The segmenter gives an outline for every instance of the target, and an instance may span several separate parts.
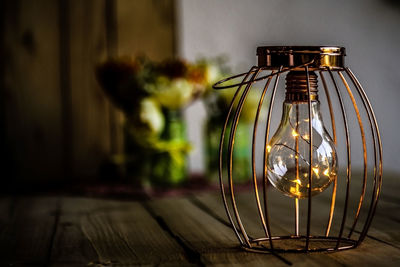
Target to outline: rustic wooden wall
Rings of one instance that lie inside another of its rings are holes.
[[[1,3],[1,96],[1,127],[2,165],[10,180],[27,181],[58,181],[78,179],[92,179],[98,176],[100,165],[113,153],[120,153],[123,148],[122,124],[123,120],[121,113],[113,107],[97,84],[94,74],[95,66],[100,62],[112,57],[145,53],[155,60],[173,56],[175,44],[174,13],[174,0],[155,1],[145,0],[70,0],[8,0]]]

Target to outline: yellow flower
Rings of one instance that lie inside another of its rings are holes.
[[[152,98],[148,97],[141,100],[138,106],[134,111],[132,115],[128,116],[128,128],[130,133],[138,140],[143,140],[149,137],[156,136],[161,133],[164,128],[164,117],[161,111],[159,104]]]
[[[192,83],[191,83],[185,79],[181,78],[170,80],[167,78],[163,76],[159,77],[154,85],[154,96],[157,101],[163,106],[169,109],[177,109],[182,107],[189,103],[192,99],[193,93],[194,88]]]

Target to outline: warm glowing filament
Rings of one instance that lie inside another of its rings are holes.
[[[294,130],[292,130],[292,136],[295,137],[299,136],[299,134]]]
[[[291,193],[296,196],[299,194],[297,187],[298,187],[296,184],[296,187],[290,187],[290,193]]]
[[[326,176],[329,176],[329,168],[328,168],[322,173]]]
[[[267,152],[270,152],[271,148],[270,144],[269,146],[268,144],[267,146],[266,149],[267,147]]]
[[[303,135],[303,139],[306,140],[310,139],[308,138],[310,137],[306,134],[307,135]]]
[[[319,176],[319,169],[317,167],[313,167],[315,168],[312,168],[314,172],[317,176],[318,178]]]

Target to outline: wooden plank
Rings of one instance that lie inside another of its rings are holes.
[[[80,223],[82,215],[85,211],[89,211],[91,207],[90,204],[94,204],[83,199],[63,198],[60,205],[60,216],[51,252],[51,257],[50,259],[51,265],[57,266],[79,265],[85,265],[89,263],[98,261],[98,256],[88,239],[84,237]]]
[[[12,215],[14,211],[14,209],[13,209],[15,201],[9,197],[1,197],[0,200],[0,229],[5,229],[5,227],[10,223],[8,222],[12,219]]]
[[[295,228],[294,211],[294,200],[282,195],[274,190],[268,190],[268,208],[270,227],[271,232],[273,236],[280,235],[294,235]],[[249,227],[249,234],[254,233],[251,237],[263,237],[265,235],[257,209],[254,193],[247,191],[249,192],[242,192],[236,195],[236,199],[239,212],[241,215],[243,223],[247,229]],[[222,215],[223,219],[227,222],[225,211],[220,194],[211,194],[207,193],[194,196],[195,199],[211,209],[216,213]],[[300,206],[300,230],[305,230],[305,222],[304,217],[306,217],[306,203],[302,202]],[[228,199],[228,204],[230,207],[230,200]],[[260,198],[261,203],[264,201]]]
[[[384,171],[383,175],[383,179],[381,195],[380,200],[388,202],[391,202],[400,205],[399,186],[399,182],[400,174],[399,174],[392,172],[388,172]]]
[[[239,193],[236,198],[241,218],[247,232],[250,235],[254,233],[253,238],[264,237],[265,235],[262,225],[258,216],[256,204],[254,196],[252,193]],[[270,194],[269,200],[271,206],[275,206],[281,213],[278,220],[270,220],[270,226],[273,235],[288,235],[293,234],[294,228],[294,221],[290,218],[289,218],[285,212],[288,208],[283,202],[280,195]],[[325,264],[331,266],[337,266],[340,264],[334,259],[328,258],[322,254],[318,253],[304,254],[294,254],[287,253],[279,255],[289,263],[295,264],[295,266],[320,266],[322,260],[324,260]],[[225,212],[220,195],[218,194],[208,194],[195,195],[195,203],[198,201],[204,205],[205,205],[215,213],[226,217]],[[276,218],[271,216],[270,218]]]
[[[107,57],[110,59],[115,59],[118,55],[118,29],[117,10],[116,1],[112,0],[105,0],[105,15],[106,37]],[[109,106],[110,134],[111,153],[116,154],[123,153],[124,149],[124,138],[123,134],[124,114],[118,109],[114,105],[110,104]]]
[[[400,204],[396,204],[389,202],[383,201],[381,200],[378,205],[377,210],[370,228],[368,232],[368,237],[375,239],[385,242],[400,249],[400,234],[399,230],[400,226],[400,213],[399,215]]]
[[[154,213],[162,218],[170,230],[183,245],[192,253],[192,257],[197,259],[200,264],[210,266],[241,266],[239,265],[254,266],[266,265],[275,266],[286,266],[286,263],[273,255],[250,253],[245,252],[238,247],[238,241],[231,229],[191,203],[189,200],[182,198],[171,198],[152,201],[149,204]]]
[[[94,265],[98,264],[107,265],[177,265],[187,266],[191,264],[186,260],[184,251],[158,224],[144,208],[140,203],[81,198],[65,198],[63,202],[62,213],[52,252],[52,265],[57,266],[80,265]]]
[[[355,266],[398,266],[400,263],[400,253],[399,249],[390,246],[369,238],[366,239],[361,246],[355,249],[332,253],[327,253],[326,256],[333,259],[337,261],[342,265]]]
[[[286,263],[275,256],[244,252],[237,247],[238,242],[231,229],[220,221],[225,215],[218,193],[196,195],[195,201],[183,198],[170,198],[151,201],[143,207],[141,203],[81,198],[67,198],[58,205],[57,198],[28,198],[18,199],[14,205],[12,199],[8,198],[0,200],[0,221],[3,225],[0,237],[0,264],[26,265],[41,266],[47,264],[58,266],[97,265],[155,265],[183,266],[195,264],[216,266],[260,266],[283,266],[290,262],[297,266],[318,266],[322,264],[330,266],[352,265],[395,266],[400,263],[399,249],[391,245],[369,238],[357,249],[337,253],[281,254]],[[243,209],[251,209],[253,196],[248,193],[240,193],[237,198]],[[196,201],[200,201],[215,213],[211,216]],[[393,211],[397,206],[390,206],[388,211]],[[57,227],[53,226],[58,221]],[[250,223],[249,230],[253,227]]]
[[[83,177],[89,178],[98,175],[99,167],[111,152],[110,135],[109,103],[95,78],[95,72],[96,64],[107,57],[106,36],[105,1],[88,0],[90,1],[68,1],[69,15],[68,19],[69,25],[70,80],[70,95],[69,104],[71,105],[72,147],[72,160],[73,176],[82,178]]]
[[[346,263],[369,262],[379,263],[388,266],[395,262],[399,262],[400,256],[400,250],[394,246],[398,237],[398,233],[397,235],[390,231],[393,235],[392,239],[386,238],[387,244],[380,241],[369,238],[365,240],[361,247],[354,250],[339,252],[341,253],[312,253],[304,257],[304,255],[294,255],[288,253],[282,256],[287,260],[299,266],[299,261],[306,266],[311,265],[318,265],[322,263],[335,266],[341,265]],[[260,221],[256,212],[256,208],[252,193],[242,193],[237,195],[238,206],[243,222],[246,227],[246,231],[251,232],[260,232],[261,226],[258,221]],[[271,217],[275,220],[271,220],[271,229],[279,230],[279,226],[289,231],[293,231],[293,224],[292,220],[288,220],[284,210],[290,208],[271,190],[269,199],[271,207],[281,212],[281,216]],[[205,194],[203,195],[196,195],[195,200],[201,202],[200,206],[204,205],[214,213],[225,217],[225,211],[221,200],[219,194]],[[371,227],[370,235],[373,236],[377,235],[381,238],[385,239],[381,229],[386,230],[383,223],[379,228]],[[313,219],[313,227],[320,225],[323,230],[326,220],[321,221],[321,217],[315,216]],[[382,223],[384,222],[394,230],[399,228],[393,228],[394,222],[388,222],[387,219],[382,219]],[[322,206],[316,202],[313,207],[314,211],[322,208]],[[333,229],[338,231],[339,224]],[[255,231],[253,227],[260,228]],[[373,255],[369,256],[373,250]],[[252,222],[253,219],[256,223]],[[249,219],[247,216],[251,216]]]
[[[7,161],[5,172],[26,181],[48,181],[60,178],[59,174],[62,169],[62,141],[59,78],[59,59],[58,8],[57,1],[49,0],[32,1],[28,0],[9,0],[3,1],[4,25],[3,52],[5,56],[2,60],[5,67],[4,72],[4,87],[3,98],[4,126],[5,138]]]
[[[266,235],[259,217],[257,209],[257,205],[255,199],[251,193],[245,194],[237,194],[236,199],[242,222],[246,229],[248,229],[247,234],[253,238],[262,237]],[[199,206],[203,205],[208,208],[212,211],[215,217],[218,216],[218,219],[225,222],[225,224],[229,224],[220,194],[211,193],[206,193],[204,194],[199,194],[193,197],[191,200],[195,204]],[[283,225],[282,222],[278,223],[275,220],[270,222],[271,229],[277,230],[274,233],[276,236],[277,232],[283,235],[287,235],[290,234],[289,225],[292,226],[291,221],[286,223],[286,225]],[[231,205],[228,199],[229,207]]]
[[[1,231],[0,240],[0,264],[4,266],[24,266],[28,265],[35,266],[43,266],[47,263],[57,218],[57,206],[58,198],[52,197],[43,197],[39,198],[18,198],[12,210],[12,219],[7,222]]]
[[[389,244],[400,249],[400,236],[397,229],[400,227],[400,217],[397,211],[400,207],[400,197],[392,195],[392,197],[388,199],[386,193],[382,193],[372,224],[368,232],[368,236],[373,239]],[[349,200],[349,207],[353,207],[348,212],[344,234],[346,236],[349,232],[354,220],[355,212],[359,199],[359,195],[358,191],[352,191]],[[338,193],[338,197],[337,204],[335,208],[335,214],[334,221],[331,233],[337,236],[340,225],[344,206],[344,191]],[[364,225],[369,206],[371,195],[367,195],[362,209],[361,210],[360,217],[356,227],[355,234],[351,237],[357,239],[359,233]],[[326,210],[326,208],[329,204],[330,199],[325,196],[319,199],[313,203],[315,210],[319,211]],[[391,192],[391,189],[385,192]],[[357,180],[353,182],[357,184]]]

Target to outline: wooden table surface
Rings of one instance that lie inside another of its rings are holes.
[[[139,265],[154,266],[283,266],[291,265],[298,266],[400,266],[400,213],[400,197],[394,190],[388,190],[380,200],[376,216],[366,239],[359,248],[340,252],[326,253],[293,254],[287,253],[278,255],[250,253],[240,249],[232,229],[228,227],[224,209],[218,192],[206,192],[177,197],[166,197],[140,201],[64,196],[24,196],[20,197],[2,196],[0,203],[0,224],[1,228],[0,243],[0,266],[135,266]],[[238,199],[243,216],[249,215],[243,220],[251,233],[258,234],[259,223],[256,217],[249,216],[255,209],[253,194],[245,191],[238,194]],[[278,215],[272,224],[273,229],[283,229],[292,222]],[[281,210],[285,209],[282,199],[271,197],[271,204]],[[314,210],[319,210],[318,203],[314,204]],[[316,221],[311,229],[319,226]]]

